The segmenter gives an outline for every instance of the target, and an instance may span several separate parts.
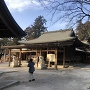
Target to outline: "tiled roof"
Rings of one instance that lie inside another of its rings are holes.
[[[26,34],[20,27],[16,22],[9,11],[4,1],[5,0],[0,0],[0,38],[4,38],[15,37],[21,37],[26,35]]]
[[[28,44],[42,43],[55,42],[65,41],[75,39],[76,38],[75,34],[72,29],[66,29],[68,30],[64,30],[52,31],[43,33],[41,36],[35,39],[27,41],[19,41],[19,43]]]

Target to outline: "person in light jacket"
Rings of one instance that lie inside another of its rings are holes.
[[[35,70],[34,66],[35,64],[33,61],[33,59],[30,59],[28,62],[29,71],[30,75],[30,79],[29,82],[34,81],[35,81],[33,74]]]

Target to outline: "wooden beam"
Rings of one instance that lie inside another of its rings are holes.
[[[50,51],[55,52],[55,50],[50,50],[46,49],[48,50],[42,50],[42,52],[46,52]]]

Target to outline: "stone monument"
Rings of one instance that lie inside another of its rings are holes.
[[[46,69],[47,68],[45,64],[44,57],[43,56],[39,56],[38,69]]]
[[[18,61],[16,57],[17,56],[13,56],[13,59],[11,63],[11,67],[18,67]]]

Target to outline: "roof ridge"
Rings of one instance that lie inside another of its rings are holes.
[[[72,31],[74,29],[62,29],[64,30],[61,29],[59,30],[46,32],[42,33],[44,34],[51,33],[55,32],[53,33],[58,32],[63,32],[68,31]]]

